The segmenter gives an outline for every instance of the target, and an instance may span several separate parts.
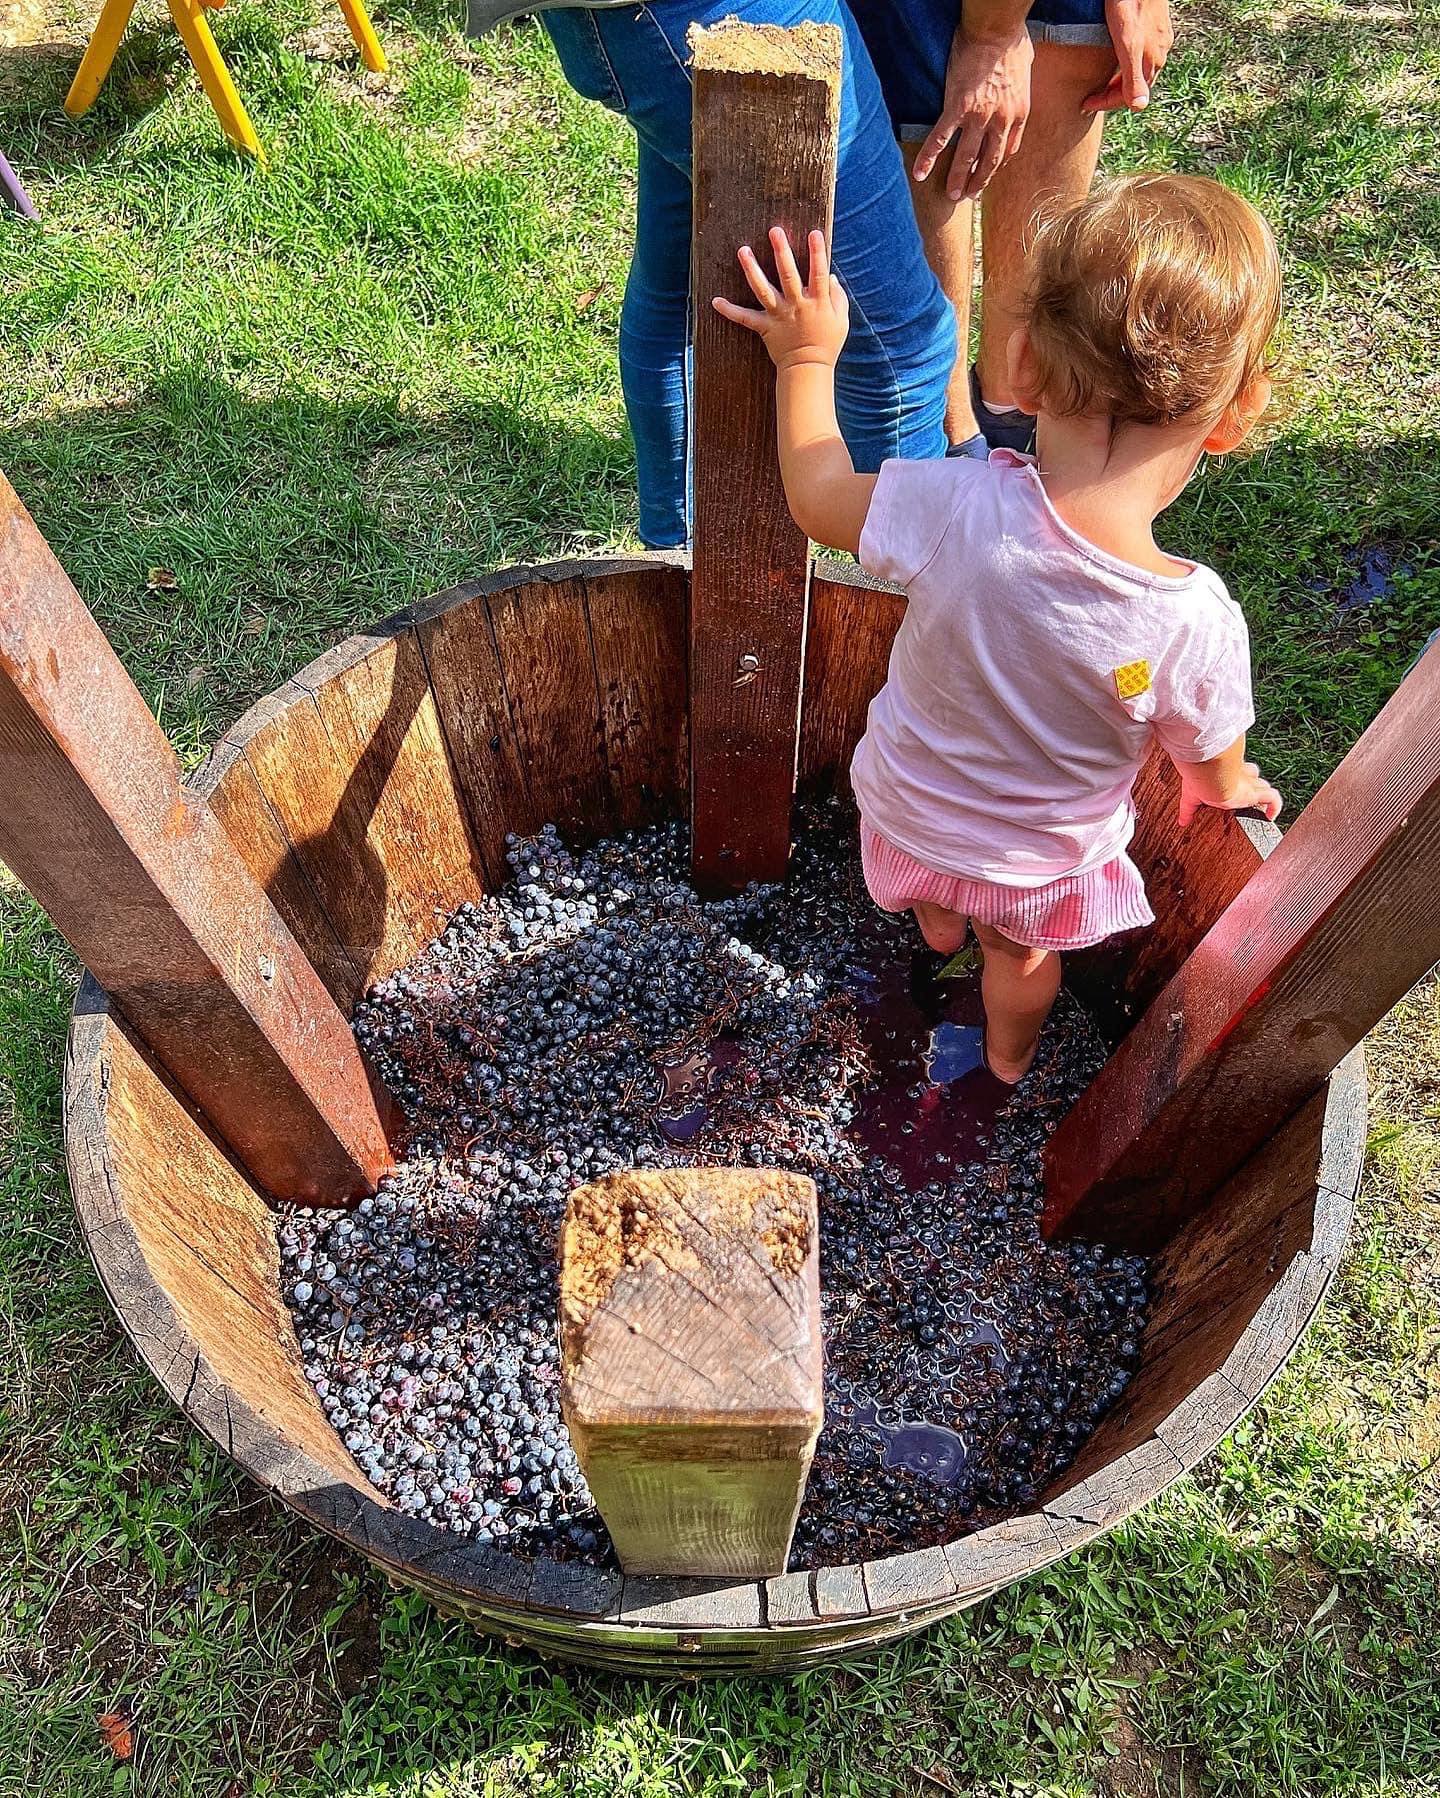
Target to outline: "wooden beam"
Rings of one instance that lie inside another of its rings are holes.
[[[334,1204],[363,1195],[390,1164],[388,1097],[376,1088],[335,1002],[209,809],[182,790],[179,765],[156,721],[9,484],[0,478],[0,856],[29,888],[152,1051],[261,1187],[275,1198]]]
[[[752,303],[735,258],[739,245],[749,242],[768,264],[767,231],[779,223],[801,247],[811,229],[831,226],[838,136],[841,36],[834,26],[777,27],[730,24],[694,32],[694,228],[693,561],[690,620],[692,874],[697,884],[714,891],[783,877],[789,857],[809,568],[807,540],[788,515],[775,452],[774,372],[761,341],[718,317],[710,302],[717,293]]]
[[[1305,1102],[1350,1050],[1440,957],[1440,648],[1433,646],[1163,990],[1056,1132],[1047,1149],[1045,1231],[1079,1234],[1149,1250],[1163,1243],[1208,1203],[1218,1184]]]
[[[561,1242],[562,1410],[586,1477],[627,1574],[765,1577],[783,1572],[823,1413],[816,1191],[810,1179],[771,1169],[628,1170],[579,1189],[570,1197]]]

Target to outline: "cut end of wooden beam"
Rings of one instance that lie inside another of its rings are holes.
[[[710,28],[693,24],[688,36],[694,71],[779,76],[800,76],[825,83],[831,89],[831,117],[838,116],[843,47],[842,33],[835,25],[807,23],[788,28],[772,24],[748,24],[732,18]]]
[[[737,1357],[755,1365],[729,1373],[724,1384],[712,1384],[699,1408],[753,1409],[761,1398],[768,1414],[792,1410],[808,1419],[814,1408],[805,1275],[817,1252],[817,1199],[812,1180],[776,1170],[710,1169],[626,1170],[575,1190],[568,1203],[560,1241],[560,1318],[568,1381],[577,1402],[587,1402],[592,1361],[607,1332],[596,1321],[604,1310],[625,1306],[639,1293],[663,1294],[666,1311],[692,1301],[716,1312],[721,1335],[750,1330],[749,1351],[741,1344]],[[603,1369],[604,1397],[597,1403],[611,1417],[618,1407],[648,1418],[669,1410],[689,1414],[696,1408],[674,1369],[652,1359],[636,1368],[624,1392],[613,1392]],[[759,1335],[747,1306],[777,1314]],[[754,1352],[762,1339],[769,1353]]]
[[[816,1190],[807,1178],[769,1169],[629,1170],[572,1193],[561,1238],[562,1411],[601,1515],[627,1572],[760,1577],[783,1571],[823,1412]]]

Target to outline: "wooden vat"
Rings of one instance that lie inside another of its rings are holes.
[[[1038,1508],[941,1548],[759,1582],[635,1579],[481,1548],[396,1512],[357,1470],[307,1385],[279,1281],[272,1212],[87,979],[75,1006],[64,1103],[70,1172],[83,1230],[105,1288],[141,1355],[189,1418],[266,1489],[389,1573],[512,1642],[614,1669],[718,1672],[790,1668],[915,1630],[1058,1558],[1128,1515],[1201,1460],[1249,1408],[1292,1351],[1321,1301],[1345,1242],[1364,1147],[1364,1077],[1359,1052],[1161,1248],[1141,1363],[1125,1395]],[[245,714],[194,779],[342,1005],[413,956],[454,910],[502,881],[504,836],[552,821],[580,841],[686,810],[687,800],[686,570],[660,557],[512,570],[450,591],[336,648]],[[1273,832],[1212,812],[1180,834],[1167,777],[1155,763],[1140,784],[1137,846],[1162,923],[1077,964],[1070,973],[1117,1039],[1255,869]],[[811,594],[799,776],[806,789],[841,785],[871,696],[881,683],[902,600],[847,568],[819,565]]]

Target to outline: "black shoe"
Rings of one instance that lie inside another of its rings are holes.
[[[976,368],[972,364],[969,374],[972,407],[982,435],[991,449],[1004,448],[1021,454],[1034,455],[1036,446],[1036,421],[1034,416],[1017,409],[992,409],[983,401]]]

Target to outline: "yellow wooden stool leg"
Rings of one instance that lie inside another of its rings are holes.
[[[71,117],[79,117],[93,104],[112,65],[133,10],[135,0],[106,0],[65,100],[64,109]]]
[[[170,10],[205,90],[228,138],[239,148],[264,161],[260,143],[218,50],[199,0],[169,0]]]
[[[353,38],[361,52],[363,61],[370,70],[377,73],[386,73],[388,63],[373,26],[363,0],[338,0]]]

